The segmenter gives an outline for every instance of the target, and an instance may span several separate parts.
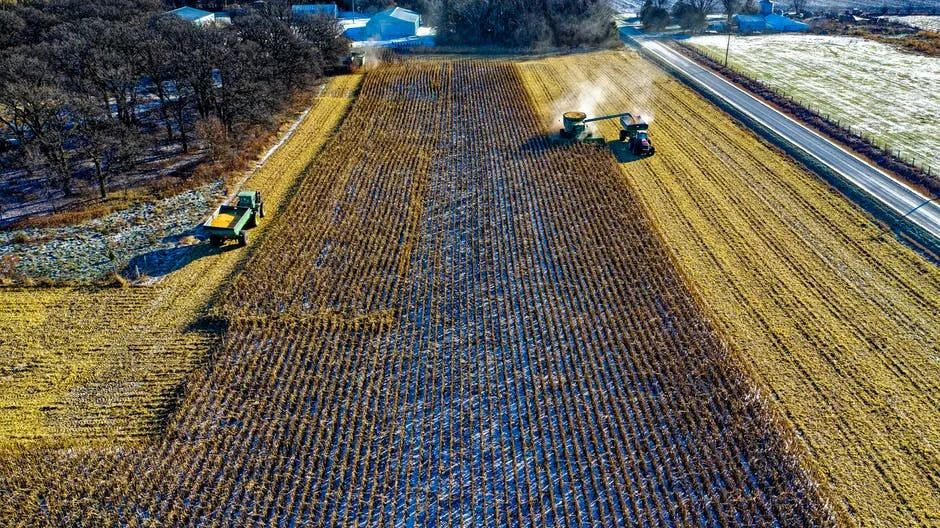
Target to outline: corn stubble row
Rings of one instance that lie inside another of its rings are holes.
[[[292,526],[828,526],[832,521],[814,488],[778,436],[760,397],[729,364],[728,354],[697,309],[608,154],[584,146],[555,148],[543,137],[514,68],[509,62],[395,63],[368,74],[358,102],[289,207],[234,284],[268,292],[237,294],[222,309],[233,317],[222,350],[192,389],[164,436],[152,446],[66,455],[54,452],[27,454],[19,462],[33,470],[0,481],[5,516],[16,511],[27,525]],[[377,139],[373,129],[382,125],[401,135],[395,145]],[[355,319],[389,311],[395,315],[380,325],[358,324]]]
[[[928,527],[940,524],[940,340],[940,270],[893,240],[842,197],[811,175],[774,151],[704,101],[643,60],[623,53],[600,53],[526,63],[521,66],[530,95],[546,116],[556,113],[551,102],[585,82],[606,86],[611,95],[598,112],[635,108],[656,116],[651,129],[658,156],[621,166],[626,180],[634,188],[711,318],[734,347],[735,358],[773,399],[773,404],[797,434],[806,462],[830,497],[848,515],[847,524],[875,527]],[[612,128],[605,128],[608,138],[617,134]]]
[[[373,83],[358,96],[357,102],[328,152],[314,162],[275,231],[256,252],[236,280],[220,311],[226,315],[242,318],[274,316],[296,319],[312,318],[347,323],[353,320],[383,322],[397,303],[396,293],[400,290],[414,244],[414,239],[425,198],[425,190],[436,141],[444,132],[441,126],[442,113],[435,96],[444,81],[436,66],[416,64],[403,73],[402,85]]]

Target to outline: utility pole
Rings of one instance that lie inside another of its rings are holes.
[[[727,34],[726,54],[725,55],[724,65],[727,69],[728,65],[730,51],[731,33],[731,17],[729,16],[726,26]]]
[[[732,25],[734,13],[738,8],[739,0],[721,0],[726,13],[726,25],[727,39],[724,65],[727,69],[729,60]]]

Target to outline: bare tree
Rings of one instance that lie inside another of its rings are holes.
[[[325,66],[339,63],[349,50],[336,20],[313,20],[290,26],[290,1],[271,0],[235,18],[233,27],[199,27],[163,13],[160,0],[67,0],[2,4],[0,27],[0,134],[15,140],[2,143],[5,159],[21,162],[31,174],[46,175],[67,195],[73,194],[72,178],[93,166],[99,194],[106,195],[109,178],[131,169],[148,148],[159,148],[158,136],[164,133],[167,141],[179,141],[184,152],[192,146],[196,122],[217,119],[235,146],[252,126],[269,124],[291,94],[322,76]],[[153,98],[159,105],[142,105],[144,97]]]
[[[343,28],[336,18],[325,16],[309,16],[303,18],[295,23],[295,28],[298,34],[308,43],[318,50],[325,66],[334,66],[340,64],[349,53],[349,41],[343,37]]]
[[[159,27],[170,21],[170,17],[156,17],[145,27],[141,28],[141,39],[142,43],[141,56],[141,71],[149,80],[158,99],[160,116],[166,132],[167,141],[174,141],[173,121],[170,110],[171,98],[169,91],[172,81],[172,70],[169,47],[165,41]]]
[[[729,26],[734,15],[740,10],[741,4],[741,0],[720,0],[721,4],[726,15]]]
[[[0,121],[16,138],[21,146],[26,149],[26,157],[30,162],[28,167],[30,171],[49,170],[66,197],[72,195],[72,176],[74,153],[68,148],[74,133],[68,114],[69,94],[60,88],[60,84],[47,59],[42,58],[40,51],[39,55],[16,54],[5,57],[0,63]]]
[[[707,14],[713,10],[716,6],[717,0],[685,0],[690,5],[696,10],[702,13]]]
[[[103,113],[93,99],[87,98],[73,102],[70,111],[77,132],[74,147],[83,158],[91,161],[99,191],[100,198],[107,197],[107,183],[110,177],[130,169],[141,149],[140,138],[137,128],[111,118]]]

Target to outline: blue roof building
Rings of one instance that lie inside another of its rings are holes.
[[[774,13],[774,3],[770,0],[762,0],[760,3],[760,15],[738,15],[733,18],[738,26],[738,32],[743,33],[784,32],[800,32],[807,31],[809,28],[807,24]]]
[[[798,32],[807,31],[809,28],[808,24],[802,22],[796,21],[784,16],[776,14],[770,14],[765,17],[765,22],[768,31],[781,32]]]
[[[314,16],[323,15],[338,18],[339,16],[339,10],[337,4],[333,3],[329,4],[298,4],[291,6],[292,17]]]
[[[215,21],[215,14],[210,12],[187,6],[183,6],[166,13],[172,15],[199,26],[213,24]]]
[[[760,15],[736,15],[734,18],[738,26],[738,31],[741,33],[758,33],[766,31],[765,17]]]
[[[375,14],[366,25],[364,35],[367,39],[382,40],[391,40],[416,36],[420,25],[420,15],[412,11],[396,7]]]

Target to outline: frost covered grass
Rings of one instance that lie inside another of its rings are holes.
[[[10,254],[16,257],[16,271],[28,277],[70,281],[85,281],[97,278],[111,271],[119,271],[123,264],[143,254],[180,247],[185,236],[190,235],[213,205],[225,196],[222,180],[151,203],[145,203],[73,226],[50,228],[32,228],[0,233],[0,258]]]
[[[931,31],[940,32],[940,16],[902,16],[898,17],[890,17],[889,21],[910,26],[918,29]]]
[[[794,35],[736,37],[731,43],[731,67],[784,92],[820,113],[849,126],[865,135],[874,137],[879,145],[886,143],[894,151],[900,150],[904,160],[914,159],[916,165],[940,169],[940,100],[935,91],[940,82],[940,58],[904,53],[892,46],[864,39],[845,37]],[[690,44],[709,55],[723,59],[726,42],[725,36],[703,36],[690,39]]]

